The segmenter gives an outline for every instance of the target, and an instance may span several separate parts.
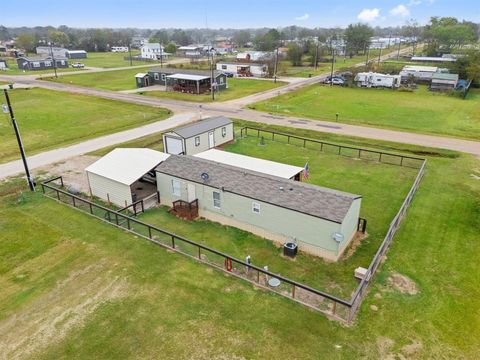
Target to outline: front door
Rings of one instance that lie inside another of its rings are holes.
[[[187,190],[188,196],[187,194],[188,200],[188,202],[191,202],[195,200],[196,198],[196,194],[195,185],[193,184],[188,183],[187,186]]]
[[[212,131],[213,132],[209,132],[208,136],[209,140],[209,148],[213,148],[215,146],[214,137],[214,132]]]

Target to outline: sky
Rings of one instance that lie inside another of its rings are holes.
[[[208,27],[213,28],[282,27],[292,25],[311,27],[344,27],[351,23],[361,22],[380,27],[402,25],[409,19],[415,19],[421,24],[426,23],[431,16],[454,16],[460,19],[480,22],[480,0],[379,0],[375,1],[333,0],[328,1],[318,0],[200,0],[82,0],[52,1],[36,0],[7,0],[0,6],[0,25],[15,27],[20,26],[55,26],[64,25],[83,28],[92,27],[180,28]]]

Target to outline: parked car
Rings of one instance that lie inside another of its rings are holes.
[[[334,76],[333,78],[329,76],[324,81],[325,84],[328,84],[332,83],[334,85],[342,85],[342,87],[345,83],[345,79],[339,76]]]
[[[234,73],[230,72],[224,72],[225,75],[230,78],[234,77]]]
[[[72,64],[72,68],[84,68],[85,66],[84,64],[79,62],[76,62]]]

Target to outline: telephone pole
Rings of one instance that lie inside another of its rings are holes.
[[[277,74],[278,60],[278,56],[279,48],[277,44],[276,53],[274,67],[274,83],[278,82],[277,81]]]
[[[316,45],[315,60],[314,69],[317,70],[318,66],[318,57],[319,45],[319,41],[317,36]]]
[[[24,149],[22,140],[18,126],[14,115],[9,96],[7,89],[4,89],[4,92],[7,103],[8,104],[3,106],[4,113],[10,113],[10,116],[20,151],[22,160],[24,166],[27,179],[31,192],[35,190],[35,183],[30,173],[28,166]]]
[[[55,78],[58,78],[57,71],[56,61],[54,56],[53,49],[51,41],[49,44],[50,46],[50,50],[52,58],[54,68]]]
[[[333,77],[334,71],[335,55],[335,50],[332,46],[332,60],[331,71],[330,82],[330,86],[333,86]]]

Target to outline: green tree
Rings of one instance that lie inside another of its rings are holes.
[[[167,44],[169,40],[169,37],[167,31],[163,30],[159,30],[148,40],[153,43]]]
[[[297,44],[293,43],[292,43],[288,45],[287,57],[293,66],[301,66],[302,64],[302,59],[304,51],[302,47]]]
[[[56,45],[61,46],[68,46],[70,42],[69,36],[65,33],[61,31],[57,31],[53,30],[54,31],[49,31],[48,35],[48,39],[53,43]]]
[[[427,55],[437,55],[441,52],[445,53],[453,51],[460,48],[466,44],[472,43],[478,40],[478,26],[471,22],[459,22],[455,17],[432,17],[429,23],[424,28],[423,33],[423,37],[427,43]]]
[[[165,52],[174,54],[176,52],[177,46],[173,43],[169,43],[169,44],[165,46]]]
[[[237,45],[241,47],[246,46],[244,45],[251,41],[251,35],[249,31],[243,30],[239,30],[241,31],[236,32],[233,37],[233,42]]]
[[[365,50],[370,44],[370,39],[374,34],[374,30],[369,26],[365,24],[358,23],[356,24],[350,24],[347,28],[344,33],[346,44],[346,50],[348,54],[352,57],[353,55]]]
[[[27,52],[34,52],[37,42],[36,36],[33,34],[29,34],[25,33],[20,35],[16,38],[16,47],[18,48],[23,49]]]
[[[254,40],[255,48],[260,51],[272,51],[277,47],[279,46],[281,37],[279,32],[275,29],[270,29],[268,32],[262,35],[257,35]]]
[[[5,26],[0,26],[0,40],[7,40],[11,39],[11,37],[8,30]]]

